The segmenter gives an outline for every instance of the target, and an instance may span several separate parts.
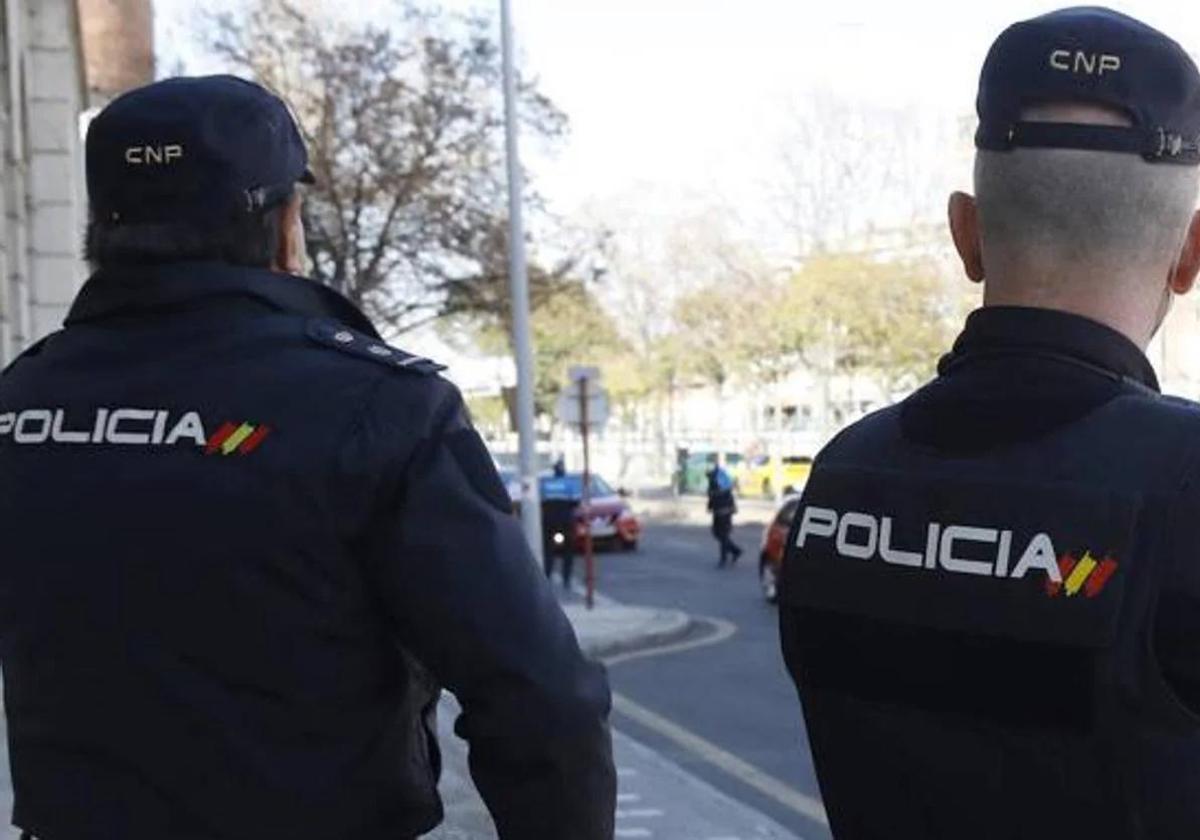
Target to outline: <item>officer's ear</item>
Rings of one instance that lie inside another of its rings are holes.
[[[275,254],[272,261],[272,270],[296,275],[304,274],[306,251],[306,241],[301,210],[302,199],[298,188],[288,201],[274,211],[278,213],[279,236]]]
[[[1171,291],[1178,295],[1183,295],[1192,290],[1200,270],[1200,212],[1196,212],[1193,217],[1186,235],[1180,257],[1172,271],[1168,281]]]
[[[962,261],[965,273],[970,280],[977,283],[984,281],[984,270],[982,258],[982,248],[979,232],[977,206],[974,196],[957,191],[950,196],[948,210],[950,228],[954,243]]]

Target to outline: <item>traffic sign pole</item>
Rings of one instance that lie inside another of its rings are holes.
[[[594,607],[596,573],[592,526],[591,492],[590,435],[592,424],[602,427],[606,424],[609,413],[608,397],[600,383],[600,369],[595,367],[575,366],[569,370],[570,386],[559,395],[557,413],[559,421],[570,427],[578,427],[581,436],[583,452],[583,484],[580,503],[584,522],[584,548],[587,590],[586,601],[589,610]]]

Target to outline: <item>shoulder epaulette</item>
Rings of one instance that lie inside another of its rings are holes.
[[[384,365],[391,368],[422,374],[435,374],[445,370],[445,366],[423,357],[412,355],[365,334],[349,328],[335,321],[317,318],[308,321],[307,333],[310,338],[320,344],[350,355]]]

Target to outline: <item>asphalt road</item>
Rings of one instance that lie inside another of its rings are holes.
[[[798,701],[779,652],[776,608],[763,601],[757,578],[757,558],[761,526],[741,526],[734,536],[746,553],[734,568],[716,569],[716,544],[705,526],[651,522],[647,523],[640,550],[635,553],[604,553],[597,558],[599,591],[623,603],[678,608],[698,618],[711,618],[731,636],[713,644],[617,662],[609,666],[614,691],[633,703],[617,703],[614,725],[729,796],[767,815],[805,840],[829,840],[829,830],[812,811],[819,795]]]

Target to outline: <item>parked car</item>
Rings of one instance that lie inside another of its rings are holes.
[[[576,513],[575,545],[578,551],[583,550],[587,524],[590,520],[593,544],[598,547],[609,545],[629,551],[637,549],[641,531],[641,523],[630,507],[623,493],[613,489],[601,476],[594,474],[590,476],[590,500],[586,510],[582,505],[583,477],[581,473],[568,473],[562,476],[545,475],[539,478],[541,499],[566,498],[581,504]]]
[[[778,477],[782,491],[786,496],[802,490],[811,472],[813,460],[811,456],[797,455],[784,456],[781,462],[766,455],[760,455],[746,460],[734,472],[734,478],[739,492],[745,495],[754,495],[773,496],[776,488],[775,483]]]
[[[759,577],[763,594],[768,602],[776,603],[778,595],[778,586],[789,532],[800,502],[798,494],[785,498],[770,522],[764,529],[760,551]]]

